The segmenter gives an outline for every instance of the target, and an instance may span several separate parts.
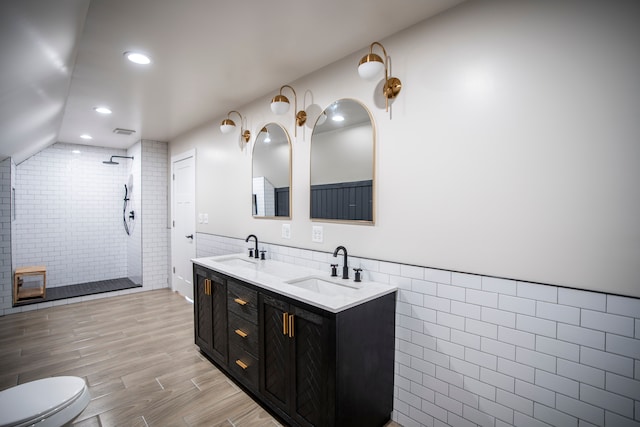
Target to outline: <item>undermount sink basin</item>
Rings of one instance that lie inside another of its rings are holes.
[[[335,281],[316,276],[310,276],[289,280],[285,282],[291,285],[325,295],[340,295],[355,293],[359,288],[358,284],[346,280],[343,282]]]

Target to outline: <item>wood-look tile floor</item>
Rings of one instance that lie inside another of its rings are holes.
[[[193,306],[171,290],[157,290],[78,303],[0,317],[0,390],[44,377],[67,375],[83,377],[91,390],[91,402],[73,424],[78,427],[99,426],[236,426],[277,426],[282,425],[202,356],[193,342]],[[399,426],[391,421],[386,427]]]

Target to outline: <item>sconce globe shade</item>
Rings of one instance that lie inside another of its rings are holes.
[[[327,114],[323,111],[321,115],[318,117],[317,122],[316,124],[319,126],[325,123],[327,119]]]
[[[378,55],[374,54],[367,54],[360,62],[358,68],[358,72],[361,78],[366,80],[370,80],[374,78],[382,72],[383,72],[385,68],[382,59]]]
[[[235,123],[230,119],[226,119],[221,122],[220,129],[222,133],[226,134],[232,132],[235,128]]]
[[[287,97],[283,95],[276,95],[272,100],[270,107],[273,113],[280,115],[286,113],[289,109],[290,105],[289,101]]]

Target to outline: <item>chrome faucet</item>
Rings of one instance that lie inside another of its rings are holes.
[[[250,234],[245,240],[245,242],[248,242],[250,238],[254,237],[255,242],[254,258],[259,259],[258,242],[258,238],[254,234]]]
[[[335,250],[333,254],[334,257],[337,257],[339,251],[342,250],[344,255],[343,268],[342,278],[345,279],[349,279],[348,260],[347,249],[343,246],[338,246]]]

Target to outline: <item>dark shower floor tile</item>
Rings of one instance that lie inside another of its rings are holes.
[[[90,295],[141,287],[143,286],[136,284],[128,278],[119,278],[78,284],[48,288],[46,290],[46,298],[35,298],[22,300],[15,304],[17,306],[45,302]]]

